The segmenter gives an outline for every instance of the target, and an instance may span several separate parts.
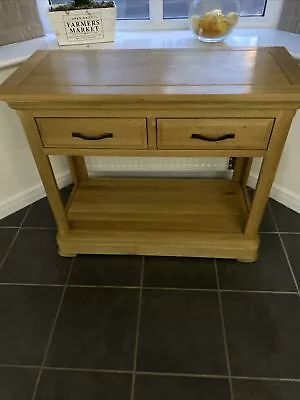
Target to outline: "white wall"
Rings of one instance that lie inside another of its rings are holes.
[[[44,196],[44,193],[38,173],[21,124],[17,116],[15,111],[11,110],[4,102],[0,102],[0,219],[5,216],[23,207]],[[66,173],[66,161],[60,158],[56,158],[54,164],[55,171],[59,179],[60,184],[64,184],[67,182]],[[16,68],[0,69],[0,83],[2,83]]]
[[[276,176],[271,193],[271,197],[300,213],[300,133],[300,110],[298,110],[291,127],[290,131],[282,157]],[[255,160],[251,173],[249,182],[251,186],[255,186],[261,163],[259,160]]]

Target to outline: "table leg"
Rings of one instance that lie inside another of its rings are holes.
[[[69,226],[66,215],[57,184],[50,161],[49,156],[44,154],[42,142],[39,133],[35,124],[33,116],[29,113],[20,111],[18,113],[23,123],[29,144],[39,172],[42,181],[45,188],[48,199],[59,231],[61,235],[67,235],[69,231]]]
[[[250,201],[247,185],[253,161],[253,158],[240,158],[240,157],[236,159],[236,162],[232,180],[240,183],[243,191],[246,204],[249,211],[250,211],[251,207],[251,199]]]
[[[274,126],[268,150],[265,156],[260,172],[255,194],[244,234],[249,238],[254,238],[257,236],[258,232],[269,197],[270,192],[283,149],[295,112],[292,110],[286,110],[279,113]]]
[[[244,166],[244,158],[240,157],[239,157],[235,159],[234,166],[234,170],[232,180],[236,182],[240,182],[241,180],[243,170]]]
[[[233,177],[233,181],[237,182],[241,182],[242,186],[247,186],[247,184],[252,165],[253,159],[254,158],[240,158],[240,157],[236,159],[236,164],[234,170]]]
[[[88,179],[88,174],[84,157],[82,156],[69,156],[68,159],[69,164],[74,184],[77,184]]]

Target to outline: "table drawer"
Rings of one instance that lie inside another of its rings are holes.
[[[179,149],[183,150],[190,149],[267,149],[274,122],[274,119],[157,119],[158,137],[158,149]]]
[[[120,149],[147,149],[147,131],[145,119],[109,118],[73,118],[36,118],[36,121],[44,147],[85,148]]]

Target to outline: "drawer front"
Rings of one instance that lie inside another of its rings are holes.
[[[274,119],[179,119],[157,119],[158,135],[158,149],[177,149],[181,150],[194,149],[267,149],[274,122]]]
[[[110,118],[36,118],[36,122],[43,142],[44,147],[85,148],[118,149],[147,149],[147,138],[146,119]]]

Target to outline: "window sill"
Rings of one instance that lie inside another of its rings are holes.
[[[142,32],[117,31],[116,41],[111,43],[102,43],[86,46],[88,45],[65,46],[64,49],[93,48],[103,49],[108,48],[120,48],[124,49],[128,48],[139,48],[143,49],[154,48],[206,48],[209,46],[212,48],[236,48],[255,47],[278,46],[284,46],[296,58],[300,58],[300,35],[281,31],[271,28],[262,28],[258,29],[244,28],[237,28],[224,43],[211,45],[202,43],[193,37],[192,33],[188,30],[140,31]],[[10,45],[1,47],[0,62],[0,69],[6,68],[18,65],[25,61],[29,57],[38,49],[55,49],[59,48],[56,41],[55,36],[52,34],[44,37]]]

